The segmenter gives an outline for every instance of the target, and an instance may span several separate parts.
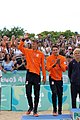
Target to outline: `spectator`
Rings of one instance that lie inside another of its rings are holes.
[[[16,39],[15,35],[12,35],[10,43],[12,47],[13,48],[14,48],[16,40]]]
[[[15,44],[14,53],[15,57],[16,55],[16,59],[21,58],[23,54],[22,53],[18,48],[18,42],[16,42]]]
[[[2,53],[2,50],[0,46],[0,63],[1,65],[4,59],[4,53]]]
[[[14,70],[17,70],[17,63],[16,56],[15,55],[11,55],[11,60],[13,61],[14,65]]]
[[[67,55],[66,57],[67,63],[67,67],[71,61],[72,61],[73,57],[69,55]]]
[[[11,71],[11,73],[14,69],[14,63],[11,59],[11,58],[10,54],[6,54],[3,62],[2,63],[2,71],[6,73],[7,71]]]
[[[26,39],[24,43],[24,44],[27,48],[31,47],[31,40],[29,38],[29,33],[24,34],[26,35]]]
[[[26,70],[26,62],[24,56],[21,57],[21,58],[17,60],[17,70]]]
[[[73,54],[73,50],[71,46],[69,46],[68,49],[67,53],[66,54],[66,55],[70,55]]]

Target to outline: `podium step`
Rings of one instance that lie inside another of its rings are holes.
[[[23,115],[21,119],[22,120],[45,120],[43,119],[48,120],[72,120],[71,117],[71,115],[69,114],[63,114],[61,115],[56,116],[50,115],[39,115],[39,117],[35,117],[32,115],[26,116],[28,115]]]
[[[71,114],[72,120],[80,120],[80,108],[73,108],[75,109],[71,109]]]

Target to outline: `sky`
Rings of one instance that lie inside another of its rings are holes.
[[[71,31],[80,33],[80,0],[0,0],[0,29],[3,29],[5,27],[8,29],[15,27],[13,26],[17,27],[17,26],[25,29],[23,30],[28,30],[26,31],[30,33],[34,33],[36,34],[40,33],[44,31],[63,31],[63,32],[67,30],[71,30]]]

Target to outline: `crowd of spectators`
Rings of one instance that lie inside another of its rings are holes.
[[[16,38],[15,35],[12,35],[11,40],[6,36],[0,37],[0,66],[2,66],[2,70],[6,73],[7,71],[20,70],[25,70],[26,68],[25,69],[26,64],[27,64],[24,56],[20,50],[18,48],[19,43],[21,38]],[[54,44],[58,45],[59,49],[61,55],[66,56],[67,60],[67,66],[69,63],[73,58],[73,50],[78,47],[80,47],[80,35],[72,36],[70,36],[67,40],[66,37],[61,34],[58,39],[57,39],[55,43],[51,40],[51,36],[50,34],[46,35],[47,36],[43,39],[41,34],[39,34],[37,39],[38,41],[38,49],[42,51],[44,53],[45,57],[45,61],[46,61],[46,57],[50,55],[52,52],[52,47]],[[24,43],[24,46],[30,49],[31,49],[32,39],[27,38]],[[27,36],[29,36],[28,32],[27,34],[26,32]]]

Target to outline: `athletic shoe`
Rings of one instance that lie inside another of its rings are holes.
[[[36,113],[33,113],[34,118],[35,117],[36,117],[40,116]]]
[[[62,112],[60,111],[58,111],[58,114],[62,114]]]
[[[53,112],[53,116],[57,116],[59,114],[57,112]]]
[[[29,108],[27,112],[26,111],[26,115],[29,115],[33,109],[34,108]]]

